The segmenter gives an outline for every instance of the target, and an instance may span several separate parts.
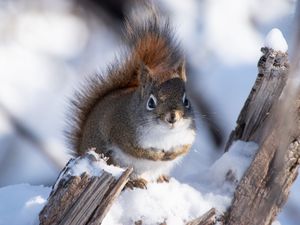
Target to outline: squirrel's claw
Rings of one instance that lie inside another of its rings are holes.
[[[126,188],[130,188],[132,191],[134,188],[147,189],[147,182],[148,184],[147,180],[146,180],[142,178],[137,178],[139,179],[130,179],[125,186]]]
[[[170,179],[170,177],[166,175],[162,175],[158,177],[157,182],[157,183],[161,183],[165,182],[168,183]]]

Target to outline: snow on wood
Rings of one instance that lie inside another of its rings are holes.
[[[66,167],[63,169],[55,183],[54,187],[54,191],[61,179],[68,179],[71,177],[77,176],[81,176],[83,173],[87,173],[88,176],[92,176],[99,177],[102,175],[103,171],[105,171],[109,173],[117,179],[119,178],[124,171],[124,169],[110,165],[109,166],[106,162],[107,158],[101,155],[97,154],[94,150],[89,150],[84,157],[79,157],[75,159],[71,159],[68,163]]]
[[[41,225],[60,224],[101,224],[103,219],[115,198],[119,195],[124,186],[127,182],[129,176],[132,171],[132,168],[127,169],[120,174],[121,169],[115,168],[106,165],[104,160],[100,156],[93,152],[89,152],[82,156],[69,162],[62,172],[58,179],[57,183],[54,187],[49,197],[46,205],[40,213],[39,217]]]
[[[287,42],[286,41],[281,31],[277,28],[273,28],[267,35],[264,42],[265,46],[266,47],[270,48],[276,51],[287,52],[288,48]]]

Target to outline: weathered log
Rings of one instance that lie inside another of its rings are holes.
[[[187,225],[212,225],[216,223],[217,218],[216,214],[216,210],[217,209],[213,208],[211,209],[200,217],[198,217],[198,218],[191,221],[186,224]]]
[[[40,213],[39,217],[41,225],[59,224],[61,225],[74,224],[81,225],[101,224],[102,221],[112,204],[112,203],[119,194],[127,182],[128,178],[132,171],[132,167],[125,170],[121,176],[117,179],[111,174],[105,171],[100,172],[101,176],[94,176],[84,173],[79,176],[73,176],[71,172],[74,163],[80,163],[80,160],[86,160],[90,163],[103,159],[94,157],[90,154],[86,154],[78,159],[69,161],[69,162],[61,173],[48,199],[48,202]]]
[[[254,141],[260,144],[262,133],[261,133],[265,126],[266,119],[269,117],[271,108],[278,99],[286,83],[289,66],[287,54],[267,48],[263,48],[260,50],[264,53],[258,63],[258,68],[259,72],[256,81],[243,107],[238,118],[236,128],[231,134],[225,148],[226,152],[233,142],[237,140],[248,141]]]
[[[268,49],[263,49],[264,55],[261,59],[259,65],[259,76],[246,102],[237,122],[237,126],[230,136],[226,149],[227,151],[234,140],[256,141],[260,146],[256,155],[250,166],[244,175],[235,192],[233,201],[227,216],[225,224],[236,225],[248,225],[253,224],[270,225],[287,200],[290,188],[297,176],[300,160],[300,113],[299,115],[300,101],[299,97],[300,91],[299,86],[292,84],[291,78],[295,73],[299,73],[299,69],[295,65],[289,76],[288,81],[286,76],[288,68],[287,57],[281,52],[275,51]]]
[[[243,224],[247,225],[248,224],[271,224],[277,214],[287,200],[290,188],[297,175],[300,161],[300,144],[299,139],[293,141],[290,145],[282,158],[281,154],[277,152],[279,142],[276,143],[276,133],[270,135],[264,143],[260,150],[238,186],[236,190],[233,202],[227,220],[227,224],[234,225]]]

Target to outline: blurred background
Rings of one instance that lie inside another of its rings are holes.
[[[132,0],[0,0],[0,187],[20,183],[52,185],[61,169],[70,157],[63,134],[69,99],[76,88],[82,83],[86,77],[104,69],[106,65],[112,61],[122,45],[122,26],[125,14],[132,6]],[[290,47],[294,30],[293,18],[296,0],[154,0],[161,10],[171,18],[186,53],[190,95],[199,114],[199,134],[193,152],[185,159],[192,161],[189,165],[174,172],[179,180],[197,173],[194,167],[207,158],[207,163],[211,163],[219,157],[230,131],[235,127],[235,122],[256,78],[257,72],[256,64],[261,54],[260,49],[263,45],[263,41],[268,31],[275,27],[282,31]],[[283,225],[300,224],[300,196],[298,192],[300,185],[299,178],[294,185],[290,199],[279,219]]]

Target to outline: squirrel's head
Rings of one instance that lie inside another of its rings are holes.
[[[171,129],[176,128],[180,128],[183,126],[187,127],[193,124],[193,114],[190,101],[187,96],[185,88],[186,77],[185,72],[184,63],[181,63],[176,69],[163,80],[161,80],[162,75],[156,74],[144,65],[142,65],[139,74],[139,81],[140,85],[138,90],[139,106],[137,106],[142,115],[146,115],[143,119],[147,122],[155,122],[158,124]],[[159,76],[160,80],[154,78]]]

